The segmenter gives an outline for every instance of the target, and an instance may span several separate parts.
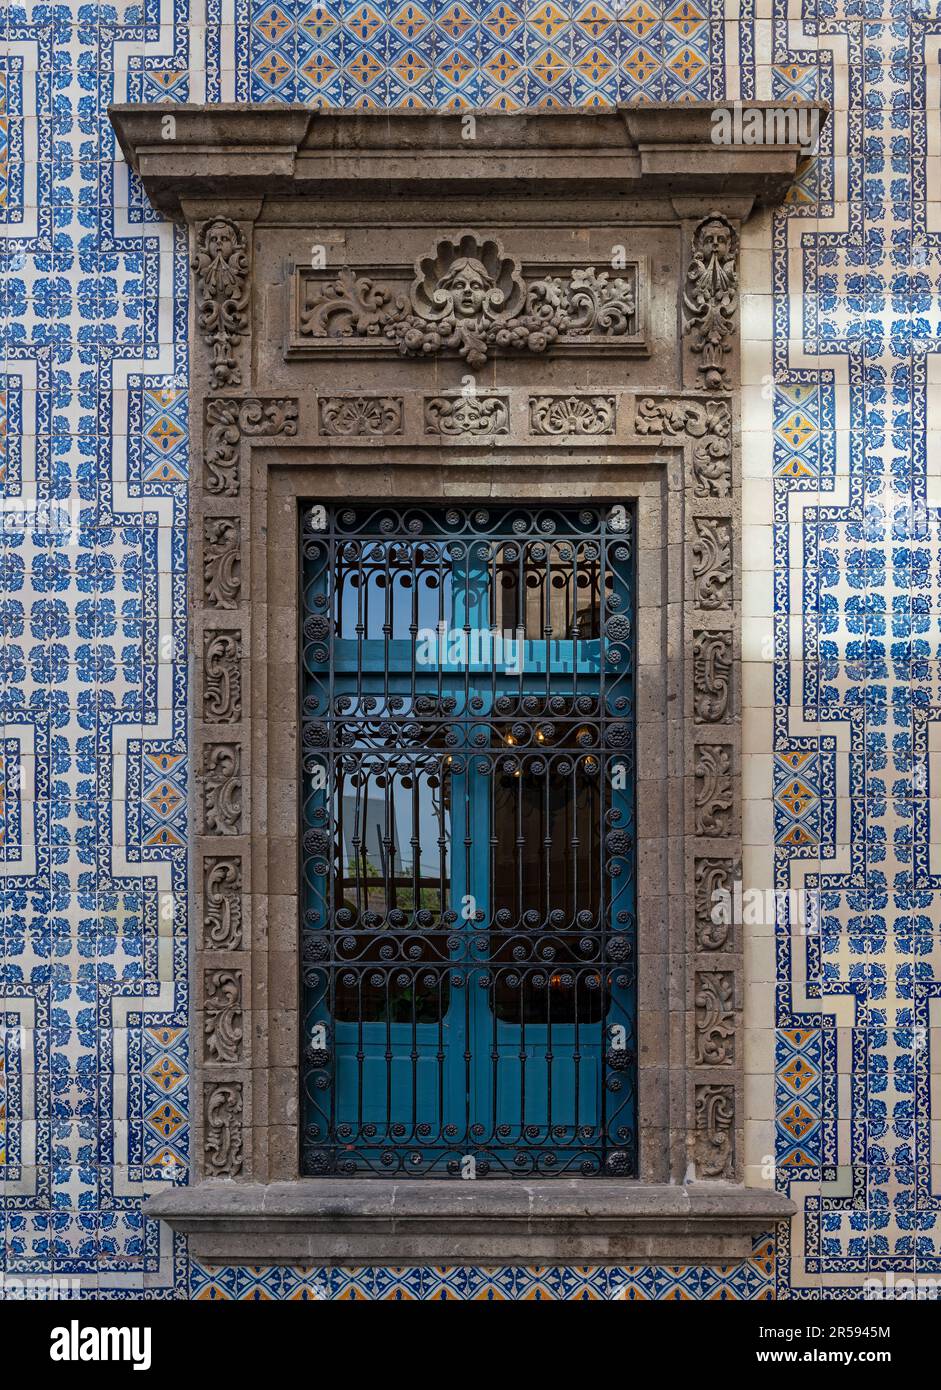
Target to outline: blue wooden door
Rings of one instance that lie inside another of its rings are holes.
[[[485,1176],[489,1173],[630,1172],[634,1162],[634,920],[632,576],[630,518],[598,510],[530,514],[520,509],[432,512],[374,507],[334,513],[314,508],[304,538],[305,651],[302,732],[305,787],[304,882],[305,1171]]]

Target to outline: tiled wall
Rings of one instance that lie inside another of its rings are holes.
[[[941,562],[938,333],[941,3],[937,0],[427,0],[325,0],[146,0],[141,6],[73,3],[0,8],[0,316],[5,360],[0,366],[0,853],[3,980],[0,1120],[4,1278],[13,1297],[26,1277],[53,1277],[87,1296],[609,1298],[855,1296],[863,1280],[941,1274],[936,1076],[940,1071],[941,833],[929,795],[941,776]],[[771,1232],[746,1264],[723,1270],[202,1270],[138,1209],[143,1193],[185,1177],[189,1158],[187,1017],[185,552],[188,451],[185,253],[179,232],[156,220],[116,155],[104,108],[110,100],[284,100],[340,105],[499,106],[728,98],[824,96],[835,109],[818,158],[794,188],[786,211],[750,223],[743,253],[745,542],[746,890],[812,889],[820,916],[802,929],[793,899],[748,911],[748,1158],[750,1179],[790,1190],[801,1210],[789,1237]]]

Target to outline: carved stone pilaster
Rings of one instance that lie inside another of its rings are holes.
[[[238,341],[249,333],[249,251],[245,234],[236,222],[226,217],[213,217],[198,229],[192,266],[194,273],[197,320],[203,338],[209,350],[210,383],[214,390],[242,385],[242,372],[237,357]]]
[[[712,212],[696,224],[693,234],[690,259],[686,275],[683,299],[684,327],[690,350],[698,360],[698,370],[707,389],[714,390],[727,385],[726,355],[732,351],[737,310],[738,288],[737,254],[738,236],[730,221],[719,212]]]

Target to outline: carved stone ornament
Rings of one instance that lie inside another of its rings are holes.
[[[705,518],[694,518],[696,536],[692,544],[692,566],[695,604],[704,610],[713,611],[731,608],[732,593],[731,523],[725,519]]]
[[[209,607],[219,609],[232,609],[238,606],[241,588],[240,518],[226,517],[206,517],[204,523],[203,578],[205,600]]]
[[[723,949],[729,940],[734,904],[733,863],[731,859],[704,857],[696,860],[694,890],[696,946],[699,951],[718,951]]]
[[[257,398],[218,398],[207,401],[206,412],[207,433],[206,437],[204,485],[206,493],[231,497],[239,496],[240,480],[238,475],[239,451],[242,436],[260,437],[281,435],[294,436],[297,432],[298,405],[296,400],[264,400]]]
[[[204,1038],[207,1061],[223,1064],[235,1064],[241,1059],[243,1038],[242,973],[237,970],[213,969],[206,971],[204,979]]]
[[[729,746],[720,744],[700,744],[696,749],[695,777],[696,781],[695,800],[695,834],[709,837],[728,836],[732,830],[732,811],[734,800],[731,759]]]
[[[205,1133],[204,1138],[204,1162],[207,1176],[232,1177],[241,1174],[243,1163],[242,1118],[243,1114],[243,1090],[240,1082],[208,1083],[204,1090]]]
[[[696,1061],[698,1065],[721,1066],[734,1064],[734,981],[731,971],[703,971],[697,973],[695,985],[696,1035]]]
[[[710,631],[696,632],[693,645],[694,707],[696,720],[700,723],[719,723],[728,719],[730,685],[732,665],[732,636],[730,632]]]
[[[508,434],[509,415],[507,402],[503,397],[470,394],[453,397],[438,396],[427,399],[425,405],[425,432],[447,436]]]
[[[615,338],[633,333],[636,304],[632,284],[591,267],[572,270],[567,278],[549,276],[527,285],[518,260],[506,254],[500,242],[467,231],[455,239],[446,239],[416,264],[416,277],[407,296],[345,267],[333,281],[314,283],[300,315],[300,334],[317,338],[385,338],[395,342],[403,356],[420,356],[444,350],[458,352],[471,366],[483,366],[492,347],[543,353],[562,335],[601,335]]]
[[[733,1125],[734,1121],[734,1087],[721,1085],[704,1085],[696,1087],[695,1100],[695,1134],[694,1157],[697,1179],[727,1179],[733,1177],[734,1165]]]
[[[241,859],[237,856],[207,856],[204,863],[204,938],[206,948],[214,950],[238,950],[242,945],[242,890]]]
[[[239,339],[249,332],[249,263],[246,239],[238,225],[228,218],[216,217],[204,223],[199,230],[192,265],[195,276],[197,316],[199,327],[210,350],[210,369],[212,388],[219,389],[241,385],[241,373],[235,358],[234,349]]]
[[[701,358],[698,367],[706,389],[715,390],[725,385],[726,367],[722,358],[731,351],[737,303],[738,277],[736,262],[738,238],[729,220],[718,212],[712,212],[698,223],[694,231],[683,299],[685,331],[689,334],[690,350]]]
[[[397,397],[361,396],[351,397],[337,396],[333,397],[321,397],[318,402],[320,430],[323,435],[346,436],[384,436],[400,434],[402,429],[402,399]]]
[[[672,400],[645,398],[638,402],[635,417],[635,430],[639,435],[658,434],[668,437],[682,436],[697,442],[692,449],[692,467],[695,495],[702,497],[728,497],[731,492],[732,443],[731,438],[732,416],[729,404],[723,400]]]
[[[242,800],[241,758],[239,746],[234,744],[210,744],[205,746],[204,781],[204,809],[206,833],[221,835],[236,835],[241,833]]]
[[[207,723],[230,723],[240,721],[242,712],[241,691],[241,653],[240,634],[236,631],[207,631],[204,640],[203,715]]]
[[[612,433],[615,427],[616,413],[615,397],[611,396],[588,396],[571,395],[538,397],[530,400],[530,424],[533,433],[543,435],[596,435]]]

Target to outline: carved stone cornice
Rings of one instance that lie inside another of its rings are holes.
[[[165,103],[111,105],[108,112],[122,150],[158,211],[179,219],[188,200],[266,196],[369,197],[372,191],[413,196],[453,195],[458,187],[495,196],[544,192],[555,197],[615,196],[631,199],[722,193],[724,199],[739,200],[743,208],[780,202],[795,177],[801,153],[798,146],[781,143],[726,145],[714,141],[713,104],[623,106],[602,111],[437,113],[392,111],[317,110],[278,103],[222,103],[211,106]],[[467,139],[468,117],[474,121],[474,139]],[[743,103],[743,112],[769,103]],[[825,103],[805,103],[826,114]]]

